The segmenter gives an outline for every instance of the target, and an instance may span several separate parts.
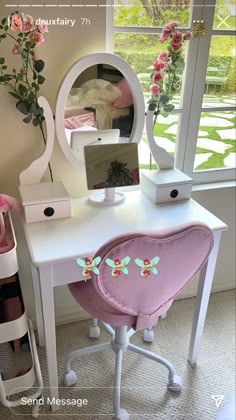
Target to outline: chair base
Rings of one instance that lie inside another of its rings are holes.
[[[173,365],[167,360],[159,356],[154,353],[134,345],[129,342],[129,337],[133,334],[128,332],[127,331],[127,327],[118,327],[114,330],[109,325],[107,329],[112,336],[111,341],[75,351],[67,355],[65,362],[65,367],[64,382],[66,386],[76,385],[77,377],[70,364],[73,359],[89,353],[94,353],[108,349],[112,349],[116,353],[115,376],[113,398],[113,403],[114,419],[121,420],[129,420],[129,415],[127,411],[120,407],[120,395],[121,381],[122,361],[124,353],[129,350],[161,364],[168,369],[168,382],[167,389],[178,394],[181,390],[182,385],[181,383],[181,379],[175,372]],[[116,334],[112,335],[113,330],[115,333]]]
[[[128,413],[125,409],[120,409],[120,413],[116,416],[113,417],[113,420],[129,420],[130,417]]]
[[[100,327],[98,326],[98,322],[97,318],[93,318],[92,321],[91,325],[89,329],[89,337],[92,338],[99,338],[100,336]]]

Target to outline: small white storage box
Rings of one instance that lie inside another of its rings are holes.
[[[192,179],[174,167],[173,169],[169,169],[152,171],[143,171],[141,181],[141,188],[144,194],[157,204],[182,200],[189,199],[191,198],[192,184]]]
[[[23,185],[19,186],[20,193],[24,210],[24,214],[26,223],[29,223],[41,221],[52,220],[62,218],[71,217],[71,198],[69,194],[64,186],[61,182],[50,182],[46,183]]]

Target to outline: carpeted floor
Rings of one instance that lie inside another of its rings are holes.
[[[195,299],[188,299],[175,302],[169,311],[166,319],[160,321],[155,328],[155,341],[151,344],[143,344],[141,331],[131,338],[131,342],[158,353],[173,362],[182,378],[183,386],[181,394],[177,396],[167,391],[167,370],[162,366],[141,357],[133,353],[125,353],[122,374],[122,406],[129,412],[131,420],[213,420],[217,413],[232,396],[235,388],[235,290],[211,295],[202,343],[197,365],[193,368],[187,362],[188,350]],[[83,398],[88,400],[88,405],[84,407],[64,406],[52,415],[49,405],[41,406],[40,419],[54,419],[75,418],[79,420],[112,420],[112,388],[114,372],[114,356],[112,350],[84,356],[81,360],[73,360],[72,365],[78,375],[78,387],[64,388],[62,383],[64,355],[68,352],[80,348],[86,347],[98,341],[89,339],[88,334],[89,321],[84,321],[57,327],[57,342],[59,375],[61,383],[60,398],[79,399]],[[25,419],[29,418],[30,410],[25,407],[16,408],[12,411],[0,406],[0,416],[1,420]],[[46,372],[46,361],[44,349],[40,349],[39,354],[45,387],[45,401],[48,394]],[[218,409],[212,395],[220,395],[225,396],[222,403]],[[109,340],[109,334],[101,327],[102,333],[99,342]],[[6,352],[4,352],[4,363],[6,359]],[[1,356],[1,366],[3,361],[3,356]]]

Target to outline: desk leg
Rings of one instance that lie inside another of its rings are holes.
[[[221,235],[221,231],[216,231],[218,232],[214,232],[214,246],[207,262],[201,271],[200,275],[195,307],[190,345],[188,359],[191,365],[196,363],[198,354],[205,321],[210,294],[213,280],[214,273],[217,257],[220,241]]]
[[[50,398],[58,399],[58,384],[57,363],[56,342],[55,319],[54,304],[53,285],[53,281],[51,267],[50,265],[48,266],[43,266],[39,268],[40,282],[41,289],[42,305],[45,335],[47,365],[49,385],[50,394]],[[56,405],[52,405],[52,410],[56,409]]]
[[[38,337],[39,345],[40,347],[45,346],[45,342],[44,325],[43,320],[42,305],[41,292],[39,278],[38,270],[35,266],[31,265],[31,269],[33,282],[33,288],[34,294],[35,308],[36,320]]]

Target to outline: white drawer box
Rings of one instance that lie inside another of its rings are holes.
[[[68,217],[71,217],[71,198],[64,186],[61,182],[51,182],[49,183],[45,183],[25,185],[21,185],[19,188],[20,193],[24,210],[24,214],[26,223],[30,223],[34,222],[51,220]]]
[[[141,179],[141,188],[144,194],[157,204],[182,200],[189,199],[191,198],[192,184],[192,179],[180,171],[175,168],[171,169],[162,170],[154,171],[143,171]]]

